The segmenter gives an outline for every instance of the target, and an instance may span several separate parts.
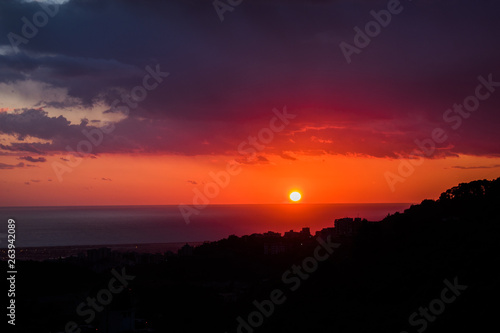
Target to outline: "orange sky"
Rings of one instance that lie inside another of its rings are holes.
[[[358,29],[379,6],[369,1],[251,1],[221,22],[213,7],[202,1],[124,1],[99,0],[103,6],[92,6],[80,1],[64,1],[58,14],[32,38],[14,45],[10,34],[23,34],[22,18],[41,10],[37,1],[0,1],[0,12],[15,12],[0,24],[0,29],[0,118],[0,206],[67,205],[125,205],[192,204],[197,192],[217,191],[204,201],[211,204],[284,203],[292,190],[302,192],[302,203],[416,203],[427,198],[437,198],[441,192],[461,182],[500,177],[500,82],[498,36],[498,2],[472,3],[413,1],[400,17],[361,47]],[[221,189],[212,181],[210,173],[224,173],[230,160],[236,160],[242,173],[230,175],[230,184]],[[68,150],[81,152],[84,162],[68,170]],[[409,156],[421,150],[426,160],[397,160],[401,156]],[[256,159],[249,164],[243,153],[257,149]],[[62,176],[54,171],[54,164],[67,169]],[[352,55],[339,45],[351,45]]]
[[[426,198],[436,199],[443,190],[462,182],[486,178],[491,179],[498,176],[498,168],[475,168],[500,164],[500,159],[461,156],[457,158],[435,159],[427,160],[402,182],[396,183],[393,193],[384,176],[387,171],[397,174],[400,160],[386,158],[335,156],[330,155],[316,156],[297,155],[295,160],[286,160],[276,156],[268,156],[269,162],[264,164],[239,164],[240,173],[230,177],[229,185],[224,188],[218,185],[219,193],[208,200],[210,204],[282,203],[289,202],[288,195],[293,190],[299,190],[303,195],[301,203],[384,203],[401,202],[416,203]],[[196,157],[144,155],[114,155],[101,155],[98,159],[87,158],[70,172],[64,174],[60,183],[52,167],[52,162],[61,161],[55,156],[48,157],[46,162],[35,166],[0,171],[2,175],[0,199],[3,206],[72,205],[137,205],[192,204],[195,188],[204,193],[206,186],[216,186],[209,174],[224,171],[230,159],[226,156],[200,156]],[[13,158],[2,156],[0,162],[13,164],[20,162]],[[451,168],[457,165],[475,167],[471,169]]]

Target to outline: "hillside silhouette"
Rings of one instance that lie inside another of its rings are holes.
[[[234,236],[194,248],[187,245],[177,253],[142,257],[132,254],[119,255],[109,251],[101,251],[102,255],[83,259],[73,258],[41,262],[26,261],[19,264],[23,273],[18,279],[18,332],[63,332],[65,323],[73,319],[81,324],[81,331],[120,332],[246,332],[420,332],[485,331],[495,326],[497,311],[500,226],[500,178],[493,180],[479,180],[461,184],[443,192],[437,200],[424,200],[401,213],[392,214],[378,222],[361,221],[354,234],[336,234],[333,227],[325,230],[332,233],[330,240],[340,245],[304,279],[294,291],[290,288],[293,284],[284,282],[284,274],[295,265],[303,265],[314,253],[320,242],[306,230],[282,236],[275,233],[257,234],[240,237]],[[89,324],[85,325],[75,312],[77,305],[107,285],[113,267],[118,270],[125,267],[128,273],[136,277],[127,289]],[[255,303],[264,304],[274,290],[281,290],[286,300],[274,307],[271,315],[262,315],[262,323],[254,327],[248,325],[249,314],[258,310]],[[132,313],[136,323],[135,329],[121,330],[109,324],[112,313]],[[419,312],[431,305],[440,311],[438,315],[429,314],[428,319]],[[443,292],[450,282],[461,286],[462,290]],[[441,309],[440,300],[455,298]]]

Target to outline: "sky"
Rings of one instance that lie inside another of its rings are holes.
[[[417,203],[424,199],[435,199],[449,187],[476,179],[492,179],[500,176],[500,46],[500,2],[491,0],[477,2],[458,0],[429,1],[299,0],[164,1],[72,0],[46,1],[0,0],[0,206],[125,205],[183,204],[188,205],[285,203],[291,191],[301,191],[303,203]]]

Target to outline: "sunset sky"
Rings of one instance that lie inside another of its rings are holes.
[[[332,0],[245,0],[221,14],[211,1],[185,0],[181,1],[83,0],[59,1],[60,7],[42,6],[35,1],[0,0],[0,206],[125,205],[192,204],[196,193],[205,193],[210,204],[287,203],[289,192],[300,191],[303,203],[360,203],[419,202],[426,198],[436,199],[442,191],[461,182],[500,177],[500,5],[499,1],[425,0],[402,1]],[[385,22],[367,26],[380,28],[365,35],[365,25],[377,17]],[[348,45],[357,51],[347,56],[340,45]],[[390,21],[379,13],[383,10],[390,15]],[[360,30],[370,41],[358,36]]]

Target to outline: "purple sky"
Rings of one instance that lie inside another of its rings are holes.
[[[362,27],[373,18],[369,11],[386,9],[388,1],[244,1],[220,21],[211,1],[150,1],[72,0],[61,5],[57,14],[16,52],[12,51],[8,36],[11,32],[22,36],[23,16],[30,20],[41,9],[36,2],[9,0],[0,2],[0,105],[6,112],[0,113],[0,132],[16,136],[23,142],[3,143],[3,155],[16,150],[46,154],[61,152],[67,144],[74,146],[81,138],[81,128],[94,129],[107,116],[121,116],[109,112],[112,102],[142,82],[146,66],[159,67],[170,75],[126,116],[122,115],[109,139],[96,149],[96,153],[148,152],[186,155],[209,154],[232,154],[245,133],[250,133],[269,120],[271,109],[286,106],[299,116],[290,129],[294,138],[284,135],[276,139],[274,154],[284,150],[315,154],[359,154],[378,157],[393,157],[411,152],[415,147],[414,139],[427,139],[436,126],[445,129],[449,137],[435,156],[462,154],[495,156],[499,154],[500,92],[495,92],[455,131],[442,119],[445,111],[474,93],[480,75],[500,82],[500,49],[497,42],[500,38],[500,4],[496,1],[401,1],[401,14],[393,15],[390,23],[348,64],[338,45],[342,42],[353,44],[355,26]],[[25,138],[38,138],[48,141],[40,143]]]

